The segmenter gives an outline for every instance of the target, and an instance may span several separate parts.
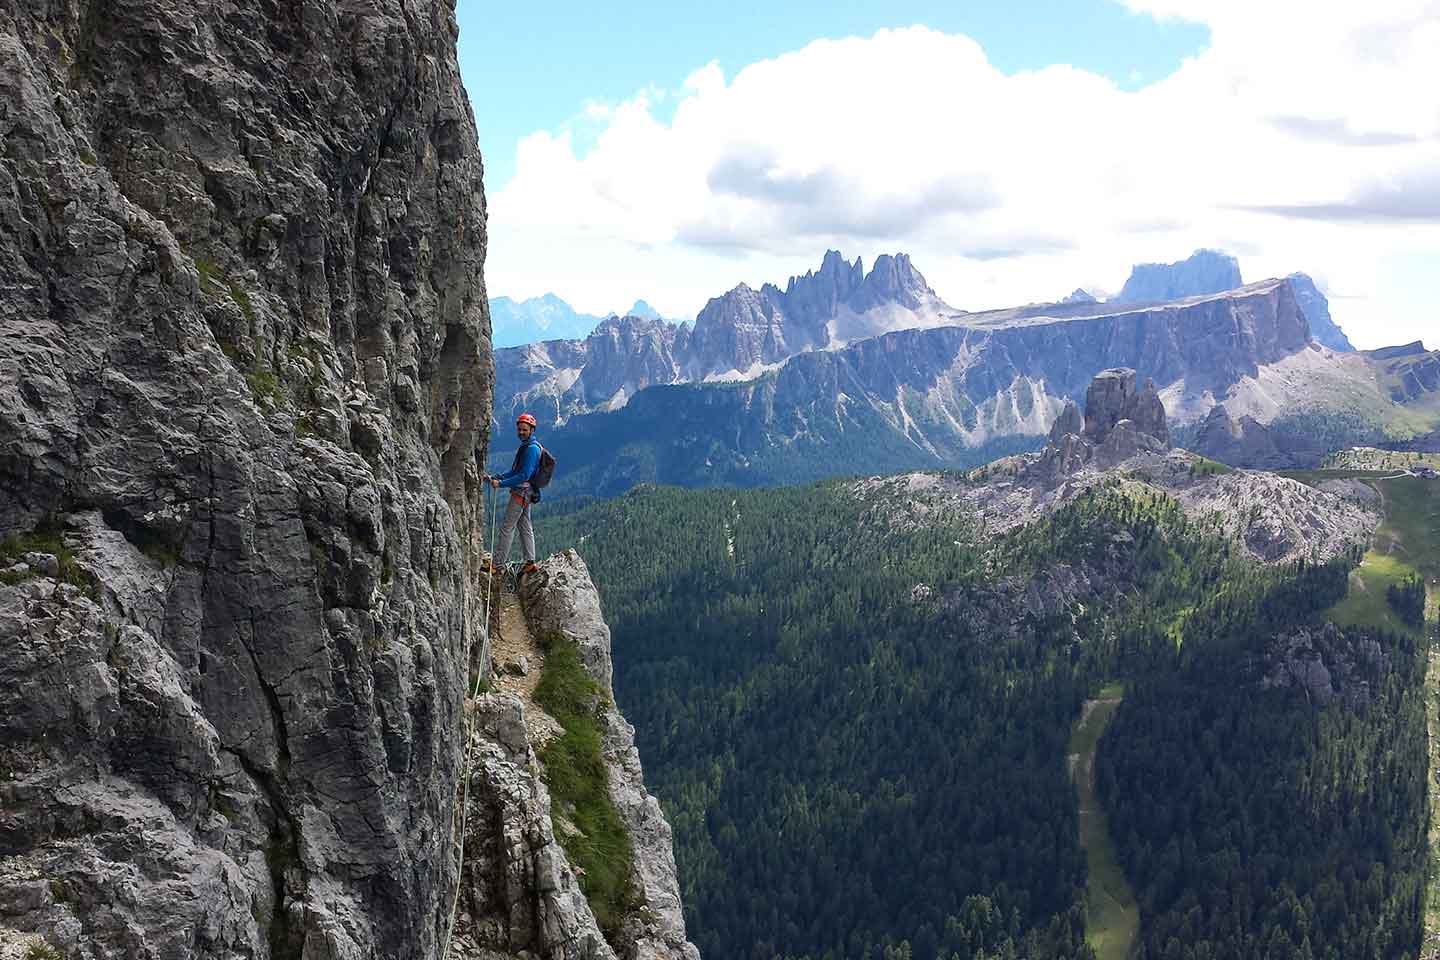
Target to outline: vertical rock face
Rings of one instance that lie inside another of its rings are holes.
[[[0,904],[6,926],[42,935],[74,957],[435,957],[455,876],[450,837],[467,645],[478,636],[470,589],[477,455],[484,448],[491,396],[481,159],[454,55],[456,28],[451,0],[197,4],[153,0],[0,0],[0,530],[47,559],[0,578]]]
[[[1237,260],[1232,256],[1216,250],[1199,250],[1185,260],[1169,264],[1149,263],[1136,265],[1119,295],[1114,300],[1122,302],[1151,302],[1166,301],[1222,292],[1240,287],[1243,283]]]
[[[521,594],[532,632],[559,634],[578,645],[585,668],[604,693],[601,721],[604,757],[608,770],[610,796],[633,843],[637,901],[623,922],[615,951],[622,960],[700,960],[697,948],[687,940],[672,844],[672,833],[657,800],[646,791],[633,729],[614,704],[610,631],[603,618],[598,594],[582,559],[572,550],[548,558],[540,572],[525,578]]]
[[[1121,421],[1130,420],[1140,432],[1157,439],[1168,446],[1168,428],[1163,404],[1160,399],[1153,380],[1147,380],[1143,389],[1136,389],[1136,371],[1128,368],[1113,368],[1097,374],[1088,387],[1084,420],[1084,437],[1093,442],[1103,442]]]
[[[1088,390],[1083,421],[1074,403],[1068,401],[1052,427],[1047,445],[1032,464],[1033,474],[1046,489],[1052,489],[1087,467],[1106,469],[1143,453],[1162,453],[1170,447],[1165,409],[1153,382],[1147,379],[1143,388],[1137,390],[1135,370],[1127,368],[1113,368],[1099,373],[1092,380]]]
[[[577,386],[587,405],[603,408],[612,403],[622,405],[630,395],[653,384],[673,383],[676,367],[673,350],[678,329],[662,320],[630,317],[603,320],[586,341],[586,361]]]
[[[1334,350],[1352,353],[1355,349],[1344,332],[1334,321],[1330,313],[1327,299],[1307,274],[1296,272],[1287,277],[1294,291],[1297,303],[1307,319],[1313,339]]]

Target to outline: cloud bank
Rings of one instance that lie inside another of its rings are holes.
[[[1335,296],[1335,317],[1360,344],[1424,337],[1440,313],[1409,284],[1389,284],[1390,264],[1432,257],[1440,272],[1440,0],[1369,0],[1365,3],[1276,0],[1123,0],[1137,15],[1191,19],[1209,26],[1213,43],[1169,76],[1136,92],[1122,90],[1106,78],[1064,65],[1006,75],[994,67],[974,40],[917,26],[858,38],[824,40],[726,76],[718,63],[702,66],[663,99],[676,104],[663,120],[654,90],[587,114],[599,133],[581,149],[567,132],[539,131],[521,141],[515,177],[492,197],[489,282],[495,292],[528,297],[552,289],[584,309],[646,297],[668,315],[692,315],[706,299],[743,280],[755,284],[812,268],[828,246],[871,260],[880,252],[908,251],[942,297],[958,307],[977,309],[1061,296],[1078,286],[1118,290],[1134,262],[1179,259],[1201,246],[1231,249],[1250,280],[1305,269]]]

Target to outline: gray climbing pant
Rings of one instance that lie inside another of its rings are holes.
[[[532,562],[537,558],[531,516],[531,504],[527,501],[522,503],[513,495],[509,497],[499,534],[499,540],[494,562],[500,565],[507,561],[514,534],[518,523],[521,540],[521,544],[525,560]]]

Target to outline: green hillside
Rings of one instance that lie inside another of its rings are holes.
[[[1357,554],[1329,564],[1260,569],[1185,519],[1172,500],[1105,487],[1031,527],[983,541],[963,513],[914,515],[911,503],[831,483],[763,491],[646,489],[561,516],[541,517],[542,547],[578,546],[599,586],[614,635],[617,701],[636,728],[648,780],[672,822],[691,936],[708,957],[1086,957],[1086,856],[1066,754],[1083,702],[1110,678],[1125,677],[1128,692],[1099,748],[1097,785],[1115,847],[1140,903],[1139,955],[1175,956],[1283,956],[1309,938],[1313,956],[1403,956],[1418,949],[1424,862],[1413,835],[1424,819],[1424,732],[1413,638],[1351,628],[1336,643],[1376,640],[1385,656],[1366,678],[1373,702],[1314,704],[1302,689],[1264,686],[1266,637],[1322,623],[1322,613],[1342,597]],[[1223,896],[1245,906],[1243,937],[1222,910],[1194,909],[1224,870]],[[1297,842],[1304,826],[1305,856],[1271,857]],[[1235,870],[1259,856],[1264,869]]]

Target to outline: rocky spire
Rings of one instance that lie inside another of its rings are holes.
[[[1078,435],[1084,432],[1084,421],[1079,409],[1073,400],[1067,400],[1061,412],[1052,425],[1049,438],[1052,443],[1057,442],[1065,436],[1072,434]]]
[[[1136,371],[1128,368],[1112,368],[1097,374],[1088,387],[1084,420],[1084,437],[1097,444],[1103,442],[1122,421],[1131,421],[1135,430],[1169,445],[1168,429],[1164,407],[1153,380],[1147,379],[1143,389],[1136,389]]]

